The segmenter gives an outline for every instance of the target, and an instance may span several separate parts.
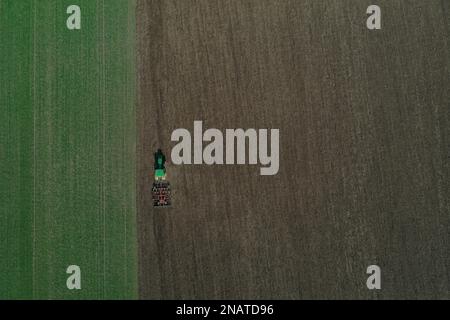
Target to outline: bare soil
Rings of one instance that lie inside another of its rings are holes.
[[[301,1],[251,0],[143,1],[137,3],[138,53],[138,208],[140,297],[146,299],[359,299],[450,298],[449,190],[450,8],[448,1],[377,1],[382,9],[382,31],[369,31],[366,27],[366,10],[372,1],[363,0],[329,1],[305,0]],[[173,206],[169,209],[153,209],[151,194],[154,150],[161,147],[170,159],[172,131],[178,127],[192,130],[193,120],[203,120],[204,128],[280,128],[280,170],[277,176],[259,176],[259,166],[175,166],[169,163],[167,169],[173,192]],[[366,286],[366,267],[378,264],[382,271],[382,291],[369,291]]]

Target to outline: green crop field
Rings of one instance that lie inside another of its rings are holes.
[[[132,299],[137,297],[137,251],[135,205],[135,143],[134,2],[126,0],[79,0],[75,2],[82,8],[82,30],[68,30],[66,9],[73,2],[65,0],[0,0],[0,106],[1,110],[0,143],[0,299]],[[66,286],[68,265],[78,265],[81,269],[81,290],[69,290]]]

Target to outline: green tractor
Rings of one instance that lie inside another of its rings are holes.
[[[170,196],[171,192],[170,183],[166,179],[166,170],[165,166],[166,158],[160,148],[154,155],[154,180],[152,188],[152,195],[154,207],[167,207],[171,205],[171,200]]]
[[[165,164],[166,160],[165,156],[159,148],[155,154],[154,153],[155,161],[154,165],[155,177],[155,181],[164,180],[166,179],[166,171]]]

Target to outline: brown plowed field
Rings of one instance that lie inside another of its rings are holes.
[[[450,286],[449,200],[450,89],[450,5],[448,1],[394,0],[376,1],[382,8],[382,31],[369,31],[366,27],[366,10],[372,0],[319,1],[243,0],[152,1],[140,0],[137,5],[138,59],[138,182],[139,278],[141,298],[184,299],[252,298],[256,299],[381,298],[449,298]],[[259,166],[166,165],[173,189],[173,206],[169,209],[153,209],[151,199],[153,152],[161,147],[170,160],[172,130],[179,128],[193,130],[193,120],[202,120],[205,128],[280,128],[280,172],[274,176],[259,176]],[[382,291],[369,291],[366,286],[366,267],[372,264],[380,265],[382,272]]]

